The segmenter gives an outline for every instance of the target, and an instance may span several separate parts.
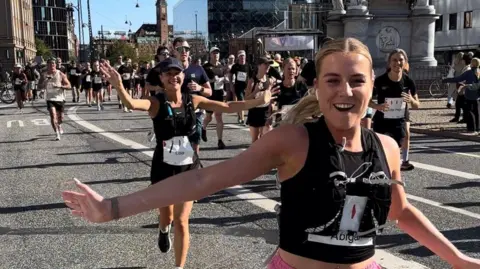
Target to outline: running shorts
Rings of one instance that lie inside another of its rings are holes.
[[[64,110],[65,101],[46,101],[47,105],[47,107],[50,111],[50,108],[54,107],[56,111],[57,111],[63,114]]]

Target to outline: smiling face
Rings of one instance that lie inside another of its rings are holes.
[[[389,58],[388,66],[392,72],[398,73],[402,72],[407,62],[407,60],[405,56],[402,52],[398,52],[391,54],[391,56]]]
[[[372,64],[369,58],[362,54],[353,52],[335,52],[327,55],[321,60],[319,70],[315,84],[316,86],[316,94],[319,101],[320,109],[328,123],[336,129],[346,131],[360,124],[360,121],[367,108],[372,95],[373,83]]]
[[[160,79],[165,90],[168,91],[180,91],[184,78],[184,73],[177,69],[173,69],[173,68],[168,71],[160,74]]]

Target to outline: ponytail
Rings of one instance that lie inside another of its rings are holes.
[[[313,91],[309,91],[309,93],[305,96],[292,108],[284,115],[282,119],[281,124],[302,124],[310,121],[321,116],[321,114],[317,98]]]

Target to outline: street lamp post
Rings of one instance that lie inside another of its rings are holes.
[[[94,61],[93,60],[95,57],[95,49],[93,45],[93,36],[91,18],[90,1],[91,0],[87,0],[87,8],[88,18],[89,36],[90,56],[90,61]]]

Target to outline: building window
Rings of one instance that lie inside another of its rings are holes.
[[[449,30],[456,30],[457,28],[457,13],[451,13],[453,14],[449,14]]]
[[[472,11],[466,11],[468,12],[464,12],[464,28],[472,28]]]
[[[442,31],[443,29],[443,17],[442,15],[436,20],[435,25],[435,31]]]

